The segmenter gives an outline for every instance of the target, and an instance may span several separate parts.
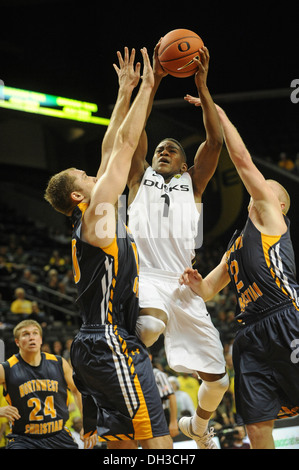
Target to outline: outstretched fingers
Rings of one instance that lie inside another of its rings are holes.
[[[194,104],[196,106],[201,106],[201,101],[199,97],[195,97],[188,94],[184,97],[185,101],[186,101],[190,103],[190,104]]]

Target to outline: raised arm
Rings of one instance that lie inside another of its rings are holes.
[[[225,143],[231,159],[244,185],[255,204],[255,210],[259,213],[259,217],[255,217],[255,222],[259,229],[269,234],[273,233],[275,234],[284,233],[286,226],[282,214],[283,205],[277,196],[277,188],[272,188],[279,183],[273,182],[267,184],[265,179],[254,163],[238,131],[229,119],[223,109],[219,106],[215,105],[223,131]],[[185,98],[188,102],[197,106],[202,106],[201,98],[188,95]]]
[[[264,199],[268,193],[265,183],[265,178],[257,168],[252,160],[251,156],[244,143],[238,131],[229,119],[223,109],[219,105],[217,108],[223,129],[225,142],[231,159],[239,174],[248,192],[254,200]]]
[[[97,175],[97,179],[101,177],[106,169],[113,147],[117,131],[125,118],[128,112],[130,105],[133,90],[138,84],[140,76],[140,65],[139,61],[134,67],[135,55],[135,49],[132,49],[131,54],[129,54],[129,50],[126,46],[124,49],[124,58],[118,50],[117,54],[119,63],[119,66],[112,64],[118,76],[119,88],[116,102],[111,115],[109,124],[102,143],[102,149],[101,164]]]
[[[153,64],[154,84],[149,101],[143,130],[137,147],[133,157],[131,167],[128,178],[128,188],[132,191],[135,185],[139,183],[141,180],[145,170],[148,165],[146,158],[148,150],[148,145],[147,136],[145,128],[148,119],[151,113],[155,96],[158,89],[163,78],[167,75],[162,68],[159,62],[158,57],[158,53],[161,41],[161,38],[157,44],[156,44],[153,55]],[[130,205],[130,199],[129,202]]]
[[[258,212],[258,217],[253,212],[254,221],[260,230],[270,234],[275,234],[284,233],[286,226],[282,214],[282,207],[281,202],[277,196],[277,190],[272,186],[279,184],[275,182],[268,184],[263,176],[254,163],[249,152],[246,147],[238,131],[229,119],[223,109],[217,106],[217,110],[223,127],[225,142],[231,159],[234,164],[239,175],[254,203],[254,210]]]
[[[154,83],[153,73],[146,49],[143,47],[142,52],[144,68],[143,69],[143,79],[137,95],[125,119],[117,132],[111,156],[106,169],[104,173],[94,186],[91,195],[90,204],[84,215],[82,227],[84,239],[91,244],[102,247],[107,246],[114,240],[115,236],[116,220],[114,206],[125,189],[133,155],[138,144],[144,125],[150,97]],[[105,216],[105,222],[106,230],[98,230],[100,219]]]
[[[189,172],[192,178],[196,201],[200,203],[203,192],[215,172],[222,147],[223,141],[223,134],[218,114],[214,103],[207,86],[207,78],[210,58],[208,49],[204,46],[200,52],[200,60],[194,59],[198,66],[198,71],[195,76],[195,82],[201,104],[203,115],[203,120],[206,133],[206,139],[199,147],[196,153],[194,161],[194,166],[190,168]]]

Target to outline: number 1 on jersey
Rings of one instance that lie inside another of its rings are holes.
[[[164,194],[160,197],[165,199],[164,204],[163,217],[168,217],[169,213],[170,199],[168,194]]]

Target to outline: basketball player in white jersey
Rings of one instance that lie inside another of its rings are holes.
[[[205,46],[200,52],[200,60],[195,60],[198,66],[198,71],[195,76],[195,82],[202,105],[203,117],[206,133],[206,139],[200,146],[195,156],[194,165],[188,169],[185,153],[181,145],[174,139],[166,138],[156,147],[151,166],[146,162],[147,148],[147,137],[144,131],[132,163],[128,181],[129,195],[129,227],[132,232],[137,245],[140,259],[140,286],[139,290],[140,314],[136,331],[142,341],[148,346],[154,344],[161,334],[165,334],[165,350],[169,366],[177,372],[197,373],[202,381],[198,395],[198,408],[192,419],[192,425],[185,430],[181,425],[181,430],[196,441],[199,448],[214,448],[213,431],[208,429],[208,421],[220,403],[229,383],[219,334],[212,322],[203,300],[195,295],[188,287],[179,285],[179,278],[182,271],[192,263],[200,215],[199,211],[202,195],[217,166],[223,140],[222,130],[217,112],[206,83],[209,63],[209,52]],[[159,42],[155,49],[153,63],[155,83],[148,111],[149,116],[154,97],[162,78],[166,75],[159,64],[157,57]]]

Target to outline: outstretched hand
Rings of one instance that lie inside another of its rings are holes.
[[[140,71],[141,65],[138,61],[134,68],[135,54],[135,49],[132,49],[131,54],[129,54],[129,50],[126,46],[124,49],[124,58],[119,50],[117,53],[119,63],[119,67],[115,64],[112,64],[118,76],[119,84],[120,87],[130,87],[135,88],[139,82],[140,76]]]
[[[200,54],[199,58],[195,57],[193,59],[194,63],[196,63],[198,68],[198,70],[195,75],[195,83],[198,89],[199,88],[207,85],[207,77],[208,73],[210,56],[207,47],[203,46],[200,50]]]
[[[195,269],[189,267],[184,269],[184,271],[180,277],[179,282],[181,285],[185,285],[189,286],[192,290],[195,290],[202,281],[203,279],[201,275],[198,271],[199,270]]]
[[[190,103],[191,104],[195,105],[196,107],[200,107],[202,103],[201,104],[201,100],[199,97],[195,97],[191,95],[187,94],[186,96],[185,94],[184,100]],[[221,113],[224,113],[223,109],[218,105],[214,103],[214,104],[219,115],[221,115]]]
[[[154,49],[153,58],[153,70],[154,74],[160,76],[160,77],[164,77],[169,74],[168,73],[164,71],[164,70],[161,65],[158,57],[160,45],[163,38],[160,38]]]
[[[143,71],[142,78],[143,84],[152,87],[154,86],[154,75],[146,48],[144,46],[141,50],[141,51],[143,58]]]
[[[199,97],[195,97],[188,94],[184,97],[185,100],[191,104],[195,105],[196,107],[200,107],[201,105],[201,101]]]

